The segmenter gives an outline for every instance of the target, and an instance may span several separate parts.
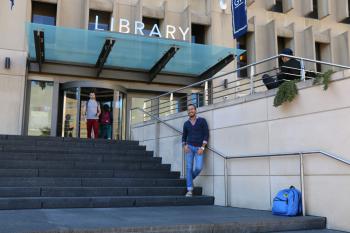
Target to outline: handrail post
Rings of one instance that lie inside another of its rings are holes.
[[[249,74],[250,76],[250,94],[254,94],[255,90],[254,89],[254,80],[255,70],[254,68],[256,67],[252,66],[251,65]]]
[[[174,112],[173,103],[174,105],[173,97],[173,93],[171,93],[170,96],[169,104],[169,108],[170,114],[173,114]]]
[[[303,153],[298,154],[300,155],[300,177],[301,191],[302,199],[301,197],[302,205],[302,215],[305,216],[306,214],[305,196],[304,177],[304,168],[303,157]]]
[[[209,103],[209,93],[208,86],[208,82],[207,80],[204,84],[204,105],[208,105]]]
[[[132,129],[132,109],[129,110],[129,114],[128,125],[129,123],[128,128],[128,134],[129,140],[132,140],[131,131],[132,131],[131,127]]]
[[[185,171],[186,173],[185,165],[186,167],[185,160],[185,154],[183,146],[182,148],[182,171],[181,175],[182,173],[182,178],[186,179],[184,178],[186,178],[186,174]]]
[[[227,168],[227,159],[225,156],[224,161],[224,177],[225,193],[225,206],[228,207],[228,191],[229,193],[228,188],[228,176],[227,171],[228,173]]]
[[[301,72],[300,70],[301,74],[301,79],[302,81],[306,81],[305,68],[305,64],[303,59],[300,60],[301,68]]]

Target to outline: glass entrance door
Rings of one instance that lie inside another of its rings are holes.
[[[98,103],[102,112],[99,118],[99,126],[98,135],[92,135],[92,137],[97,138],[124,140],[126,136],[126,94],[121,91],[107,88],[85,87],[71,87],[63,89],[63,103],[61,136],[66,137],[87,138],[87,126],[86,111],[90,93],[94,92],[96,96],[96,100]],[[110,118],[110,122],[106,120]]]
[[[62,137],[78,137],[79,133],[78,127],[79,123],[78,118],[79,120],[78,109],[78,104],[80,101],[80,88],[70,88],[66,90],[64,90],[63,105],[63,110],[62,131]]]

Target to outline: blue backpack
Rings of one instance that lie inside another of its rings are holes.
[[[272,212],[274,215],[289,216],[296,216],[301,214],[302,213],[302,209],[301,192],[298,190],[293,186],[292,186],[288,189],[286,189],[279,191],[275,198],[273,199],[273,203]]]

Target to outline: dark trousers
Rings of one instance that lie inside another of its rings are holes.
[[[112,127],[110,124],[101,124],[101,129],[100,127],[101,132],[100,137],[106,139],[111,139],[111,135]]]
[[[94,134],[94,138],[98,138],[99,124],[98,120],[96,119],[87,119],[87,135],[88,133],[87,137],[90,138],[91,138],[91,132],[93,128]]]
[[[269,74],[264,74],[262,78],[263,81],[268,90],[276,88],[277,88],[284,82],[281,80],[279,80],[268,75]]]

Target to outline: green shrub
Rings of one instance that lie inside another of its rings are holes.
[[[284,81],[279,87],[276,95],[274,99],[274,106],[277,107],[281,105],[286,102],[292,102],[294,99],[298,94],[298,89],[296,85],[296,82],[298,81]]]
[[[323,73],[317,74],[316,78],[314,80],[314,85],[319,84],[323,84],[323,89],[326,91],[328,89],[330,81],[331,81],[331,77],[334,72],[333,70],[327,70],[327,71]]]

